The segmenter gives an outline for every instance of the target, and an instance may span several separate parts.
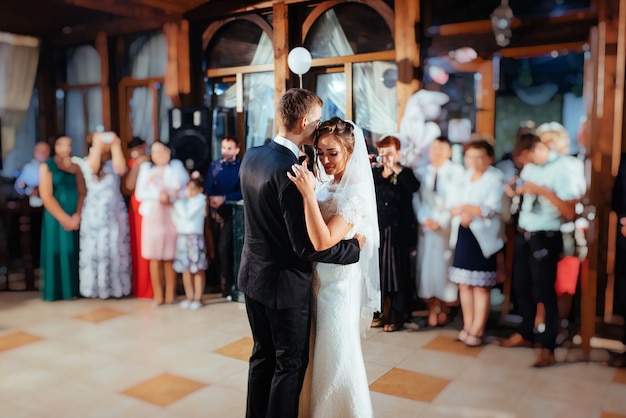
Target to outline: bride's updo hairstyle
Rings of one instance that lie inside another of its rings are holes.
[[[314,136],[314,148],[317,150],[319,139],[327,135],[332,135],[337,138],[342,146],[350,156],[353,153],[355,144],[354,127],[351,123],[345,121],[338,117],[334,117],[321,123],[316,130]]]

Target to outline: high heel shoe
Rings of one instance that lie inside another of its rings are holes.
[[[457,341],[464,342],[465,342],[467,338],[469,335],[468,331],[467,331],[464,329],[460,330],[457,337]]]
[[[464,342],[467,347],[478,347],[483,345],[483,338],[481,337],[470,334],[469,333],[464,341]]]

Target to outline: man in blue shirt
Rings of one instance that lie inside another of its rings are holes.
[[[523,196],[518,222],[518,230],[515,237],[513,267],[513,287],[516,297],[518,311],[522,317],[522,322],[517,332],[500,344],[505,347],[530,346],[535,342],[541,345],[542,349],[533,367],[547,367],[555,362],[554,353],[558,328],[558,307],[555,286],[557,266],[563,246],[560,228],[563,221],[572,221],[575,216],[575,205],[582,198],[580,184],[585,180],[579,178],[582,174],[569,158],[553,151],[533,133],[522,134],[515,146],[514,153],[525,164],[520,174],[520,180],[514,177],[504,189],[510,197],[517,195]],[[545,331],[534,331],[534,322],[538,303],[543,303],[545,310]]]
[[[233,239],[232,206],[226,202],[242,200],[239,177],[239,171],[242,159],[238,157],[240,150],[238,139],[226,137],[222,139],[221,150],[222,158],[214,161],[210,164],[205,181],[205,194],[209,197],[210,217],[210,225],[214,244],[216,248],[214,261],[220,282],[222,295],[229,296],[233,283]]]

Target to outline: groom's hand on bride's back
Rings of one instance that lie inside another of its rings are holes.
[[[361,248],[362,250],[364,246],[366,241],[366,237],[364,235],[356,234],[355,234],[354,238],[356,238],[358,242],[360,250]]]

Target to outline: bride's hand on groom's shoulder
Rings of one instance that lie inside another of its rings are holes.
[[[355,234],[354,238],[356,238],[359,244],[360,249],[363,249],[364,246],[366,241],[366,237],[363,235],[359,234]]]
[[[296,186],[300,192],[304,195],[308,193],[314,193],[315,185],[315,177],[313,173],[304,165],[294,164],[292,167],[293,174],[289,172],[286,173],[288,177]]]

